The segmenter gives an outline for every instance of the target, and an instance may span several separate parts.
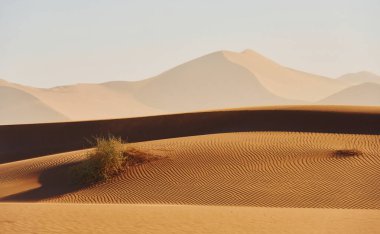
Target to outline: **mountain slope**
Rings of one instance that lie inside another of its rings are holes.
[[[157,76],[153,78],[137,82],[132,91],[133,95],[141,102],[159,109],[172,112],[180,112],[207,109],[239,107],[246,106],[287,104],[292,103],[292,101],[282,98],[270,92],[264,87],[260,83],[256,77],[246,69],[231,62],[225,57],[223,52],[216,52],[188,62]]]
[[[247,50],[240,53],[228,51],[221,51],[209,54],[180,65],[152,78],[135,82],[121,81],[114,81],[101,84],[78,84],[44,89],[31,87],[15,84],[0,80],[0,87],[7,87],[25,94],[19,100],[6,99],[2,100],[3,106],[0,111],[8,111],[8,117],[0,120],[0,124],[12,122],[12,115],[10,109],[14,102],[23,103],[18,105],[18,110],[14,114],[15,123],[27,123],[55,121],[61,119],[56,114],[65,116],[64,120],[81,120],[121,118],[216,109],[235,108],[251,106],[260,106],[312,104],[328,97],[333,96],[320,103],[331,104],[338,103],[352,105],[377,105],[376,94],[368,95],[374,87],[365,86],[360,89],[365,97],[361,98],[360,101],[347,97],[347,101],[336,101],[334,94],[345,91],[351,84],[343,79],[332,79],[295,70],[285,67],[251,50]],[[41,114],[42,109],[50,109],[50,114]],[[39,110],[35,114],[34,109]],[[39,104],[35,104],[37,99]]]
[[[132,92],[142,102],[165,110],[192,109],[219,108],[259,105],[297,104],[314,102],[344,89],[349,86],[347,83],[332,79],[286,68],[251,50],[247,50],[240,53],[228,51],[219,51],[193,60],[181,65],[150,79],[136,82],[114,83],[112,88],[121,91],[122,86],[125,92]],[[178,100],[170,97],[175,96]],[[161,97],[159,101],[156,97]],[[182,100],[182,104],[177,103]]]
[[[328,97],[324,99],[319,102],[320,104],[339,105],[355,105],[376,106],[380,106],[380,84],[369,83],[365,83],[351,87],[350,87],[342,91]]]
[[[284,98],[313,102],[339,91],[347,87],[347,85],[342,82],[329,78],[311,74],[291,69],[280,65],[251,50],[246,50],[241,53],[237,53],[228,51],[224,52],[225,56],[232,62],[237,64],[249,70],[260,82],[265,88],[275,94]]]
[[[127,93],[121,94],[113,91],[101,85],[93,84],[77,84],[79,85],[68,86],[42,90],[33,90],[32,93],[37,96],[47,104],[56,108],[69,117],[74,120],[99,119],[130,117],[138,116],[159,114],[161,111],[147,106],[139,102],[132,96]]]
[[[362,72],[354,73],[350,73],[342,76],[338,78],[341,81],[354,85],[365,83],[375,83],[380,84],[380,76],[369,72],[363,71]]]
[[[2,81],[0,87],[6,87],[14,89],[29,95],[31,102],[36,98],[45,106],[58,112],[66,116],[65,120],[79,120],[98,119],[117,118],[138,116],[160,114],[162,111],[148,107],[141,103],[140,103],[127,93],[121,94],[113,91],[101,85],[95,84],[79,84],[67,86],[63,86],[46,89],[35,88]],[[23,112],[21,106],[17,109],[30,118],[30,122],[25,116],[25,123],[32,123],[36,122],[33,116],[34,112],[27,111],[26,108]],[[13,99],[8,99],[9,104],[17,100],[17,96]],[[25,96],[23,102],[26,102],[27,97]],[[28,106],[28,108],[32,108],[32,106]]]

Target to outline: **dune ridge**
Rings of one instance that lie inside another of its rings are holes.
[[[146,117],[123,119],[76,122],[18,125],[0,126],[0,162],[2,163],[31,158],[44,155],[81,149],[91,146],[91,141],[97,136],[106,136],[110,134],[118,136],[127,141],[132,142],[216,133],[258,131],[279,131],[337,133],[364,134],[380,134],[380,109],[375,107],[361,107],[363,108],[332,106],[328,107],[322,106],[286,106],[282,107],[245,108],[234,110],[225,110],[167,115]]]

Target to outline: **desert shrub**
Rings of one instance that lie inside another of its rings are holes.
[[[106,138],[96,138],[96,146],[94,150],[88,153],[87,159],[74,166],[70,170],[71,181],[76,184],[89,184],[108,179],[120,173],[128,167],[140,164],[148,161],[148,154],[129,146],[125,146],[120,138],[112,137]]]
[[[333,156],[342,158],[345,157],[351,157],[358,156],[362,155],[362,152],[358,150],[352,149],[344,149],[340,150],[337,150],[333,151]]]
[[[124,152],[123,151],[123,155],[125,159],[125,167],[131,166],[135,166],[155,159],[157,158],[143,151],[130,146],[127,146]]]
[[[95,161],[95,168],[99,169],[99,173],[102,179],[106,179],[111,176],[116,174],[123,169],[123,165],[125,160],[123,156],[123,144],[120,138],[110,137],[108,138],[99,138],[95,140],[97,144],[94,153],[90,156],[90,160]]]

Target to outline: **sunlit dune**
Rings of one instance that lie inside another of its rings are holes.
[[[311,229],[323,233],[326,227],[333,229],[335,233],[365,233],[378,231],[377,221],[380,216],[380,191],[377,177],[380,172],[379,148],[380,144],[380,110],[375,107],[307,106],[282,106],[213,111],[198,113],[115,120],[5,126],[0,126],[0,137],[9,147],[0,147],[0,158],[4,163],[0,164],[0,184],[1,230],[6,233],[21,232],[29,228],[42,232],[51,230],[63,232],[149,232],[159,233],[176,232],[207,232],[214,233],[249,232],[256,229],[261,233],[304,233]],[[76,186],[73,182],[68,171],[72,166],[85,160],[90,151],[80,139],[87,139],[95,132],[88,130],[97,130],[99,134],[116,134],[135,142],[128,145],[155,157],[155,160],[129,167],[126,171],[105,181],[85,186]],[[23,145],[22,152],[11,145]],[[16,137],[12,136],[12,131],[23,135]],[[57,154],[46,154],[52,150]],[[61,223],[58,228],[53,222]]]

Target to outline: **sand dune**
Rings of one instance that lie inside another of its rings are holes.
[[[226,58],[251,72],[260,82],[265,88],[280,97],[308,102],[314,102],[339,91],[348,86],[347,85],[337,80],[291,69],[280,65],[251,50],[246,50],[241,53],[237,53],[228,51],[223,52]]]
[[[221,108],[261,105],[288,104],[292,102],[271,93],[263,87],[255,76],[247,70],[229,61],[223,52],[217,52],[196,59],[181,65],[153,78],[137,82],[133,95],[141,102],[156,108],[172,112],[179,112]],[[130,90],[126,89],[127,93]]]
[[[68,232],[92,233],[96,232],[161,233],[195,232],[206,233],[256,232],[261,233],[304,233],[312,230],[316,233],[379,233],[380,186],[378,178],[380,171],[380,109],[375,107],[301,106],[284,106],[218,111],[102,121],[0,126],[0,149],[2,162],[0,168],[0,233],[14,233],[34,231],[43,232]],[[68,152],[70,148],[75,149],[85,148],[83,138],[95,133],[110,132],[116,135],[132,136],[133,146],[156,156],[158,160],[129,168],[126,172],[107,181],[86,187],[73,186],[68,176],[68,167],[85,159],[88,149]],[[342,157],[333,153],[337,150],[358,150],[359,155]],[[63,153],[46,155],[49,151],[57,151]]]
[[[96,136],[106,136],[110,134],[117,135],[128,141],[132,142],[207,134],[232,132],[265,131],[320,132],[331,133],[368,134],[380,134],[380,109],[376,107],[361,107],[321,106],[282,106],[278,107],[244,108],[233,110],[225,110],[167,115],[135,118],[77,122],[0,126],[0,163],[15,161],[49,154],[82,149],[90,146],[90,141]]]
[[[357,85],[365,83],[375,83],[380,84],[380,76],[370,72],[362,71],[363,72],[352,73],[346,74],[338,78],[341,81],[346,82],[352,85]]]
[[[178,233],[259,233],[263,234],[282,233],[296,234],[301,233],[317,233],[334,234],[338,233],[353,234],[377,233],[380,216],[380,212],[376,210],[308,209],[267,208],[247,207],[174,206],[166,205],[161,206],[137,205],[122,205],[58,204],[31,204],[0,204],[0,209],[4,212],[0,212],[0,232],[5,233],[49,233],[53,232],[66,233]]]
[[[342,91],[332,95],[326,98],[319,102],[321,104],[348,105],[356,105],[379,106],[380,100],[380,84],[370,83],[363,83],[346,89]]]
[[[347,82],[346,78],[338,79],[333,79],[299,71],[285,67],[251,50],[247,50],[240,53],[228,51],[220,51],[200,57],[178,66],[152,78],[134,82],[116,81],[99,84],[80,84],[43,89],[14,84],[4,81],[0,81],[0,87],[12,89],[30,95],[19,99],[15,96],[11,96],[6,92],[2,92],[2,98],[6,95],[7,103],[3,102],[7,107],[14,107],[13,101],[18,103],[20,115],[2,107],[2,112],[7,112],[10,117],[15,116],[15,122],[8,122],[0,120],[0,124],[19,123],[54,122],[61,120],[52,114],[47,114],[43,120],[39,110],[34,111],[33,104],[35,99],[39,100],[44,107],[60,114],[73,121],[133,117],[217,109],[236,108],[250,106],[302,105],[320,103],[332,105],[337,103],[326,98],[341,92],[352,86],[352,82]],[[380,105],[379,101],[375,98],[368,97],[357,101],[348,99],[343,105]],[[360,75],[355,80],[362,82],[376,79]],[[362,87],[362,92],[373,92],[367,87]],[[17,115],[25,116],[17,121]],[[326,101],[318,102],[322,99]]]
[[[26,98],[22,99],[19,97],[2,92],[2,95],[7,97],[7,105],[12,106],[19,106],[20,113],[25,117],[25,121],[20,123],[51,122],[56,122],[60,120],[49,118],[48,114],[46,117],[49,121],[32,121],[35,116],[39,116],[38,111],[33,108],[28,102],[32,100],[37,99],[46,106],[66,116],[66,120],[77,120],[98,119],[115,118],[129,116],[141,116],[152,115],[162,113],[160,110],[154,109],[136,101],[134,98],[126,93],[124,94],[113,92],[109,89],[101,85],[93,84],[81,84],[69,86],[65,86],[48,89],[42,89],[24,86],[7,82],[3,82],[0,87],[4,88],[11,88],[16,91],[28,94],[29,99]],[[0,124],[6,124],[1,122]]]
[[[299,104],[307,102],[313,102],[346,88],[347,84],[334,79],[311,74],[284,67],[251,50],[246,50],[240,53],[228,51],[221,51],[206,55],[176,67],[153,78],[138,82],[132,87],[129,81],[125,83],[124,92],[133,92],[145,103],[150,103],[160,109],[174,108],[174,111],[184,111],[217,108],[260,105]],[[193,106],[199,102],[205,106]],[[205,105],[204,100],[209,100]],[[119,90],[119,86],[113,86]],[[157,96],[162,97],[158,101]],[[171,98],[173,95],[176,99]]]
[[[377,176],[380,172],[380,163],[379,156],[380,138],[376,135],[326,134],[314,133],[267,132],[249,132],[245,133],[230,133],[179,138],[136,143],[135,146],[163,158],[148,164],[132,168],[122,175],[104,183],[75,191],[63,189],[67,179],[58,169],[66,164],[83,159],[84,151],[55,155],[0,165],[1,191],[7,191],[13,182],[26,180],[33,185],[18,183],[12,187],[13,195],[3,195],[2,199],[8,201],[39,201],[81,203],[119,203],[217,205],[277,207],[380,209],[380,191]],[[332,152],[339,149],[355,149],[363,152],[360,156],[343,158],[335,157]],[[39,182],[40,187],[34,187]]]
[[[30,122],[60,122],[67,121],[70,119],[63,114],[51,108],[40,100],[32,95],[26,92],[10,87],[5,87],[0,86],[0,108],[1,112],[0,117],[0,124],[18,124]]]

